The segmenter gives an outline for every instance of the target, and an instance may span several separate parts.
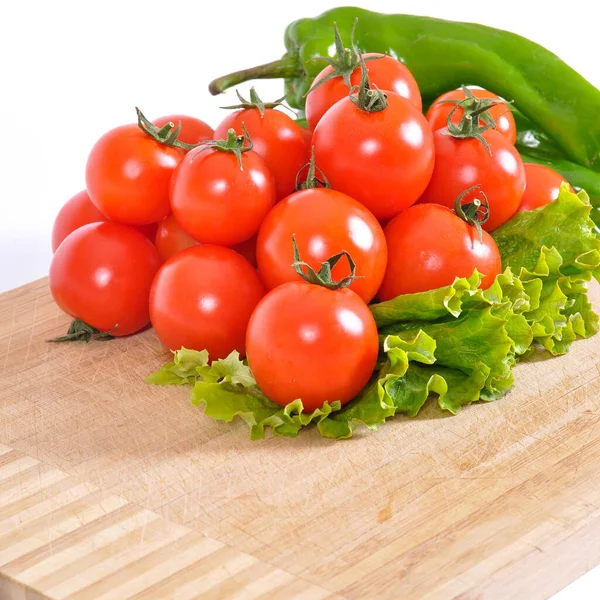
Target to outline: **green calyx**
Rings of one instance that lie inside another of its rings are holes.
[[[197,145],[185,143],[177,138],[181,130],[181,121],[176,125],[170,122],[159,128],[147,119],[137,106],[136,111],[138,119],[138,125],[142,131],[156,141],[163,145],[180,148],[188,151]]]
[[[491,149],[482,134],[487,130],[496,128],[496,122],[489,112],[489,110],[498,104],[489,98],[477,98],[470,89],[463,85],[462,89],[466,96],[464,100],[449,100],[439,102],[441,103],[451,103],[455,105],[450,112],[447,119],[447,124],[448,134],[459,139],[467,139],[474,138],[480,141],[491,156]],[[463,108],[463,115],[459,123],[455,124],[452,120],[456,112],[459,108]]]
[[[305,189],[322,188],[329,188],[331,187],[329,182],[323,171],[316,166],[314,154],[314,145],[312,148],[310,161],[301,168],[297,174],[295,190],[298,191]],[[303,180],[299,180],[303,172],[308,166],[307,177]],[[319,176],[316,175],[318,171]]]
[[[281,106],[287,109],[295,116],[297,115],[293,110],[286,106],[283,102],[288,95],[293,91],[293,88],[282,97],[271,102],[263,102],[258,95],[254,87],[251,87],[250,92],[250,100],[246,100],[237,89],[236,94],[240,102],[239,104],[221,107],[224,109],[258,109],[261,117],[264,117],[265,109],[272,109]]]
[[[368,113],[384,111],[388,106],[386,94],[375,86],[371,89],[368,77],[368,72],[362,56],[360,54],[361,81],[359,85],[350,88],[350,100],[361,110]]]
[[[238,135],[232,127],[228,131],[228,135],[226,140],[206,140],[197,145],[198,150],[191,159],[193,161],[197,155],[206,150],[211,149],[223,152],[228,152],[234,154],[242,171],[243,169],[242,158],[242,154],[253,149],[253,144],[250,136],[243,122],[242,124],[243,135]]]
[[[58,343],[80,341],[86,343],[90,341],[108,341],[114,339],[113,333],[115,332],[118,327],[118,323],[111,331],[103,332],[84,322],[83,320],[77,318],[72,321],[66,335],[46,340],[49,342]]]
[[[292,238],[294,257],[294,261],[293,266],[297,273],[308,283],[321,286],[331,290],[337,290],[348,287],[356,279],[360,277],[356,275],[356,265],[349,253],[345,250],[331,257],[322,263],[320,268],[317,272],[308,264],[301,260],[297,244],[295,234]],[[347,260],[350,268],[350,275],[336,282],[332,278],[332,270],[335,266],[344,256]],[[306,268],[306,273],[303,269]]]
[[[454,211],[460,218],[470,225],[474,226],[477,230],[480,242],[483,242],[483,238],[482,225],[488,220],[490,212],[488,199],[484,192],[480,190],[480,184],[477,184],[462,192],[456,199],[454,205]],[[469,194],[478,189],[482,199],[476,198],[469,202],[463,204],[463,199]]]
[[[345,47],[341,38],[337,25],[334,21],[334,42],[336,53],[335,57],[317,56],[310,60],[327,62],[332,67],[332,71],[313,85],[306,94],[307,95],[331,79],[338,77],[342,77],[347,87],[351,89],[351,76],[361,63],[361,55],[355,43],[355,34],[358,18],[355,18],[350,35],[350,47]],[[386,55],[370,56],[365,59],[366,61],[379,59]]]

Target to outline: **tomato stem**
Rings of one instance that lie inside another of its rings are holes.
[[[243,131],[243,135],[238,135],[234,129],[230,127],[226,140],[208,140],[201,142],[195,146],[198,150],[191,159],[193,161],[199,153],[212,148],[217,151],[233,153],[237,159],[240,168],[243,172],[242,154],[253,149],[253,143],[243,121],[241,125]]]
[[[136,111],[138,119],[138,126],[149,136],[156,141],[167,146],[180,148],[188,151],[198,145],[185,143],[177,138],[181,130],[181,121],[176,126],[173,122],[166,123],[163,127],[159,128],[146,118],[137,106]]]
[[[83,320],[77,318],[72,321],[66,334],[58,337],[47,340],[49,342],[59,343],[66,342],[81,341],[86,343],[90,341],[108,341],[114,339],[113,334],[118,327],[118,323],[114,328],[109,331],[103,332],[84,322]]]
[[[489,112],[490,109],[498,105],[498,103],[488,98],[477,98],[468,87],[462,84],[462,89],[465,95],[464,100],[443,100],[439,103],[450,103],[455,104],[448,115],[447,122],[448,132],[445,134],[460,139],[467,139],[474,138],[480,141],[484,146],[490,155],[492,154],[491,148],[485,139],[482,134],[487,130],[496,128],[496,122]],[[454,123],[452,119],[459,108],[463,108],[463,116],[458,124]],[[479,125],[481,121],[484,125]]]
[[[305,97],[313,91],[326,83],[333,78],[342,77],[348,89],[352,89],[351,76],[361,63],[361,56],[355,41],[355,34],[358,21],[355,17],[350,36],[350,47],[345,47],[340,35],[337,23],[333,22],[334,32],[334,44],[336,52],[335,57],[316,56],[308,60],[313,61],[321,61],[325,62],[332,67],[332,71],[312,85]],[[366,61],[375,60],[386,56],[382,54],[368,57],[364,59]]]
[[[292,238],[294,257],[294,262],[292,265],[298,274],[308,283],[321,286],[331,290],[336,290],[348,287],[356,279],[362,277],[356,275],[356,265],[350,254],[345,249],[321,263],[320,269],[316,271],[307,263],[301,260],[296,240],[295,233]],[[338,281],[332,280],[332,270],[335,266],[343,257],[346,257],[350,268],[350,275]],[[306,268],[306,273],[303,269]]]
[[[350,87],[350,100],[362,111],[370,113],[383,111],[387,106],[387,98],[385,94],[374,85],[374,89],[371,89],[368,77],[368,71],[361,53],[360,57],[361,77],[361,81],[359,85]],[[354,94],[358,89],[358,95]]]
[[[293,87],[283,96],[271,102],[263,102],[258,95],[254,87],[251,87],[250,92],[250,100],[245,100],[237,89],[236,93],[240,101],[240,104],[220,107],[224,109],[251,109],[255,108],[259,110],[260,116],[264,118],[265,109],[272,109],[281,106],[291,112],[297,118],[297,114],[292,109],[284,104],[283,103],[287,96],[294,91]]]
[[[320,188],[330,188],[331,186],[327,178],[321,169],[316,166],[314,152],[314,145],[311,151],[311,160],[303,166],[298,172],[296,179],[296,183],[295,190],[298,191],[305,189]],[[308,167],[307,175],[305,181],[300,181],[301,173]],[[317,177],[317,170],[320,174],[320,177]]]
[[[477,184],[463,191],[456,199],[454,205],[454,211],[460,218],[477,229],[480,242],[483,242],[483,238],[482,225],[488,220],[490,212],[489,203],[487,197],[481,189],[481,185]],[[471,202],[463,204],[462,201],[464,197],[475,190],[479,190],[481,196],[481,200],[476,198]]]

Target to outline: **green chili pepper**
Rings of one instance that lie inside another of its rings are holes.
[[[516,34],[480,25],[407,15],[386,15],[357,8],[345,7],[330,10],[315,18],[300,19],[290,24],[285,31],[286,54],[281,59],[265,65],[233,73],[213,81],[209,90],[215,94],[247,80],[265,78],[286,78],[286,88],[295,90],[288,97],[288,103],[301,109],[312,81],[325,64],[314,57],[330,55],[333,37],[333,21],[337,23],[342,39],[348,44],[352,27],[357,17],[356,46],[363,52],[379,52],[394,56],[406,64],[416,78],[425,101],[431,101],[440,94],[463,84],[480,85],[509,100],[549,138],[570,161],[600,171],[600,91],[548,50]]]

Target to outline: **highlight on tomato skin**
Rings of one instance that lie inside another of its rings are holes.
[[[420,204],[411,207],[391,220],[385,228],[389,259],[383,283],[377,295],[382,302],[404,294],[428,291],[452,284],[456,277],[469,277],[476,268],[484,276],[481,285],[483,289],[489,287],[502,269],[502,262],[498,248],[490,234],[483,230],[481,242],[475,227],[465,222],[447,207],[436,204]]]
[[[302,281],[284,283],[270,291],[257,306],[249,321],[246,342],[248,363],[258,385],[270,400],[284,406],[300,397],[306,412],[321,408],[325,401],[346,403],[359,393],[369,379],[376,364],[378,353],[378,333],[374,319],[368,307],[360,297],[348,288],[332,290]]]
[[[544,206],[557,199],[562,183],[568,183],[558,172],[545,165],[530,163],[525,163],[526,187],[518,211],[532,210]]]
[[[201,244],[176,253],[162,265],[153,282],[150,294],[150,316],[155,332],[166,349],[176,350],[182,347],[198,350],[207,349],[212,360],[226,357],[234,350],[238,350],[241,356],[245,356],[245,338],[248,321],[252,312],[266,290],[256,270],[246,259],[230,248],[206,244]]]
[[[145,327],[149,322],[149,298],[151,283],[161,263],[156,247],[142,234],[131,227],[107,221],[84,225],[73,232],[60,244],[51,262],[49,273],[49,285],[56,304],[66,313],[81,320],[102,332],[108,332],[117,337],[132,334]]]

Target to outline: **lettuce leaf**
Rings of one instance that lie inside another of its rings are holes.
[[[380,362],[370,381],[360,394],[344,406],[334,399],[313,412],[305,413],[300,398],[282,408],[269,400],[258,387],[247,364],[234,352],[225,359],[209,362],[208,353],[183,348],[174,353],[173,360],[147,378],[147,382],[159,385],[190,385],[193,404],[204,405],[205,413],[213,419],[229,422],[238,417],[249,426],[252,440],[263,438],[267,427],[278,436],[296,436],[302,428],[315,423],[321,436],[338,439],[351,437],[358,426],[374,429],[396,414],[415,418],[431,394],[436,395],[439,408],[454,414],[472,402],[498,400],[513,386],[513,366],[540,346],[555,355],[566,353],[576,337],[587,337],[598,331],[598,319],[586,295],[589,280],[600,275],[600,245],[590,215],[591,207],[585,192],[574,194],[564,185],[556,201],[536,210],[519,213],[493,234],[502,256],[504,270],[487,290],[480,289],[481,275],[475,271],[470,277],[456,279],[451,285],[424,293],[405,295],[370,307],[380,333]]]

